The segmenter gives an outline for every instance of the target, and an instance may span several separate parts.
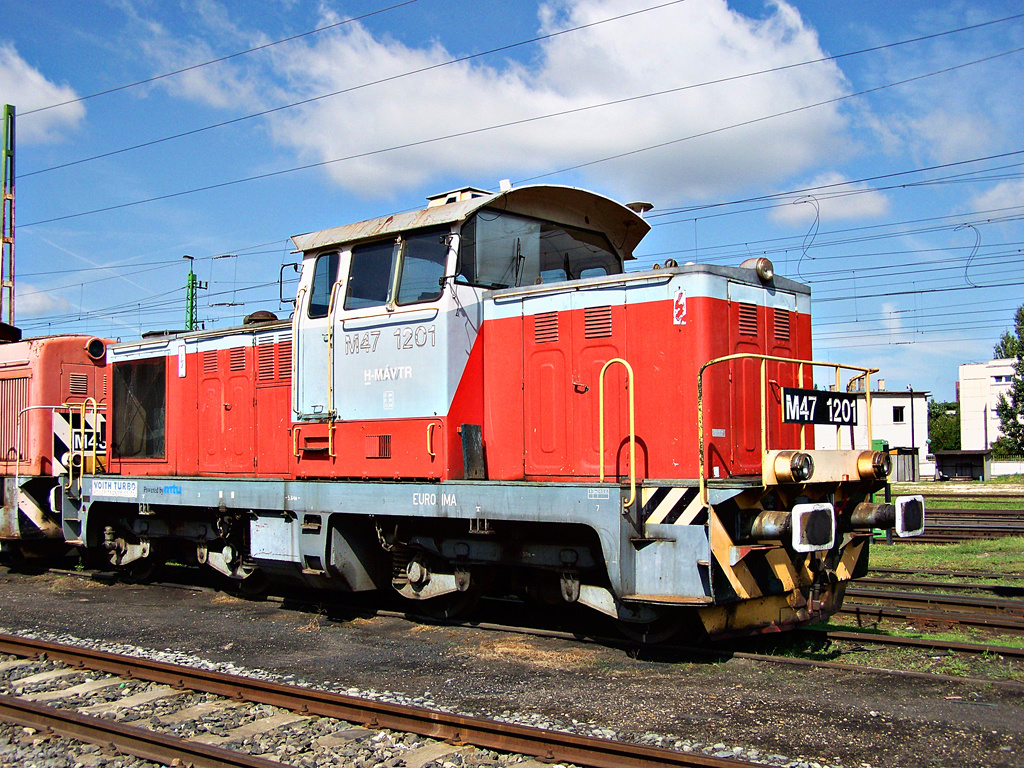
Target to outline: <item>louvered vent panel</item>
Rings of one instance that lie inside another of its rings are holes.
[[[739,331],[741,335],[757,336],[758,332],[757,309],[756,305],[741,303],[739,306]]]
[[[371,459],[391,459],[391,435],[366,435],[366,458]]]
[[[102,380],[102,392],[105,397],[108,393],[108,379],[106,374],[104,374]]]
[[[23,429],[20,434],[21,440],[16,453],[15,444],[18,436],[17,423],[17,415],[28,406],[29,377],[21,377],[9,379],[0,379],[0,400],[4,407],[0,409],[0,449],[2,461],[26,460],[27,429]]]
[[[612,318],[612,311],[610,306],[588,308],[585,310],[585,338],[601,338],[613,336]]]
[[[275,349],[272,338],[269,338],[257,345],[257,381],[270,381],[275,379]]]
[[[217,357],[217,350],[207,350],[202,353],[203,367],[203,373],[211,373],[216,372],[218,368]]]
[[[557,342],[559,337],[559,329],[558,314],[554,312],[539,314],[535,316],[535,343],[548,343]]]
[[[281,342],[278,346],[278,375],[281,380],[286,381],[291,380],[292,358],[292,340],[289,338]]]
[[[777,341],[790,341],[790,325],[791,319],[789,310],[775,309],[774,314],[774,336]]]
[[[234,348],[230,350],[229,357],[229,369],[232,371],[241,371],[245,370],[245,348]]]
[[[69,373],[69,395],[75,395],[84,396],[88,395],[89,388],[88,383],[88,375],[83,373]]]

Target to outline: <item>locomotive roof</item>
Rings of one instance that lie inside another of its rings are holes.
[[[464,220],[483,207],[544,219],[561,224],[604,233],[624,258],[632,258],[632,251],[650,229],[650,225],[631,209],[607,197],[578,188],[555,185],[529,185],[493,194],[488,194],[442,205],[434,205],[415,211],[400,213],[293,237],[293,242],[299,251],[308,251],[426,227],[450,224]]]

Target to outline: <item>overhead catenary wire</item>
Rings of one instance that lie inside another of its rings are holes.
[[[673,0],[667,2],[582,25],[500,46],[464,56],[451,58],[445,61],[309,98],[178,133],[21,174],[24,178],[144,148],[213,130],[340,95],[375,86],[539,42],[613,22],[680,3],[686,0]],[[974,30],[1023,18],[1024,13],[1009,16],[871,47],[687,85],[650,95],[660,95],[705,87],[827,62],[834,61]],[[277,44],[273,43],[163,75],[151,79],[166,77]],[[337,26],[342,23],[334,24],[277,42],[283,42]],[[146,80],[113,89],[119,90],[150,81]],[[31,114],[40,110],[33,110],[23,114]]]
[[[403,0],[392,5],[293,35],[271,42],[258,45],[248,49],[190,65],[171,71],[99,91],[83,96],[21,112],[19,117],[23,118],[30,115],[124,91],[243,56],[312,35],[359,21],[418,2],[418,0]]]
[[[346,156],[263,173],[180,191],[128,202],[35,221],[20,225],[24,228],[127,208],[152,202],[160,201],[275,177],[377,155],[529,123],[665,94],[670,90],[610,101],[453,133],[353,154]],[[712,135],[858,97],[983,63],[1024,51],[1024,45],[1010,50],[855,92],[740,122],[594,160],[516,181],[523,183],[634,155],[687,141]]]
[[[327,93],[223,121],[84,158],[21,174],[22,178],[29,177],[136,150],[210,131],[330,98],[432,71],[445,67],[498,53],[602,25],[681,3],[688,0],[669,0],[652,6],[589,23],[463,56],[449,59],[445,61]]]
[[[902,233],[891,233],[889,234],[883,235],[880,237],[898,237],[902,236]],[[652,222],[656,226],[660,226],[664,224],[668,224],[672,222]],[[920,184],[931,183],[935,183],[930,181],[928,182],[919,182]],[[852,182],[843,182],[843,184],[848,184]],[[814,248],[817,248],[819,244],[815,244]],[[899,185],[902,186],[910,186],[908,185]],[[691,219],[687,219],[688,222]],[[831,257],[825,257],[828,258],[833,258]],[[841,258],[839,257],[833,257],[836,258]],[[855,242],[851,240],[850,242]]]

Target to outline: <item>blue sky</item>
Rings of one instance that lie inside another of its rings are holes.
[[[952,400],[959,363],[984,361],[1024,297],[1024,116],[1024,20],[1019,2],[859,3],[612,0],[488,3],[459,0],[354,0],[350,2],[93,0],[89,2],[7,0],[0,37],[0,102],[17,106],[17,322],[29,335],[76,330],[129,339],[148,329],[182,327],[187,253],[208,289],[199,296],[199,317],[210,327],[231,324],[259,308],[288,313],[277,299],[279,270],[292,260],[289,236],[423,205],[425,196],[467,184],[496,190],[500,179],[578,185],[624,200],[650,200],[653,230],[637,251],[640,268],[667,259],[735,264],[751,255],[768,255],[780,273],[809,283],[813,290],[816,358],[880,367],[889,389],[916,388]],[[260,46],[259,50],[131,87],[125,86]]]

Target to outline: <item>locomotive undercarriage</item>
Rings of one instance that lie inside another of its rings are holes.
[[[20,562],[40,558],[51,558],[62,555],[67,549],[63,542],[60,520],[51,510],[50,498],[58,483],[58,478],[46,476],[0,477],[0,558],[6,562]]]
[[[345,591],[393,590],[416,606],[415,612],[447,617],[470,608],[482,594],[516,595],[547,606],[580,604],[612,617],[641,639],[655,642],[684,624],[710,636],[775,631],[828,616],[841,606],[846,582],[867,570],[867,542],[874,524],[894,526],[893,505],[873,504],[866,493],[883,489],[884,482],[762,485],[751,480],[712,483],[705,504],[696,485],[644,483],[633,506],[623,505],[630,488],[606,484],[316,482],[201,478],[86,478],[80,494],[63,494],[63,522],[68,542],[102,554],[106,561],[137,576],[165,557],[207,566],[244,585],[271,582]],[[904,506],[898,520],[905,527],[912,516]]]
[[[248,535],[250,515],[239,511],[193,508],[185,510],[159,505],[125,505],[102,503],[93,506],[89,515],[88,534],[82,541],[93,563],[113,567],[135,580],[144,580],[150,577],[157,566],[169,560],[208,567],[228,578],[243,583],[247,590],[265,584],[265,577],[248,555],[249,549]]]

